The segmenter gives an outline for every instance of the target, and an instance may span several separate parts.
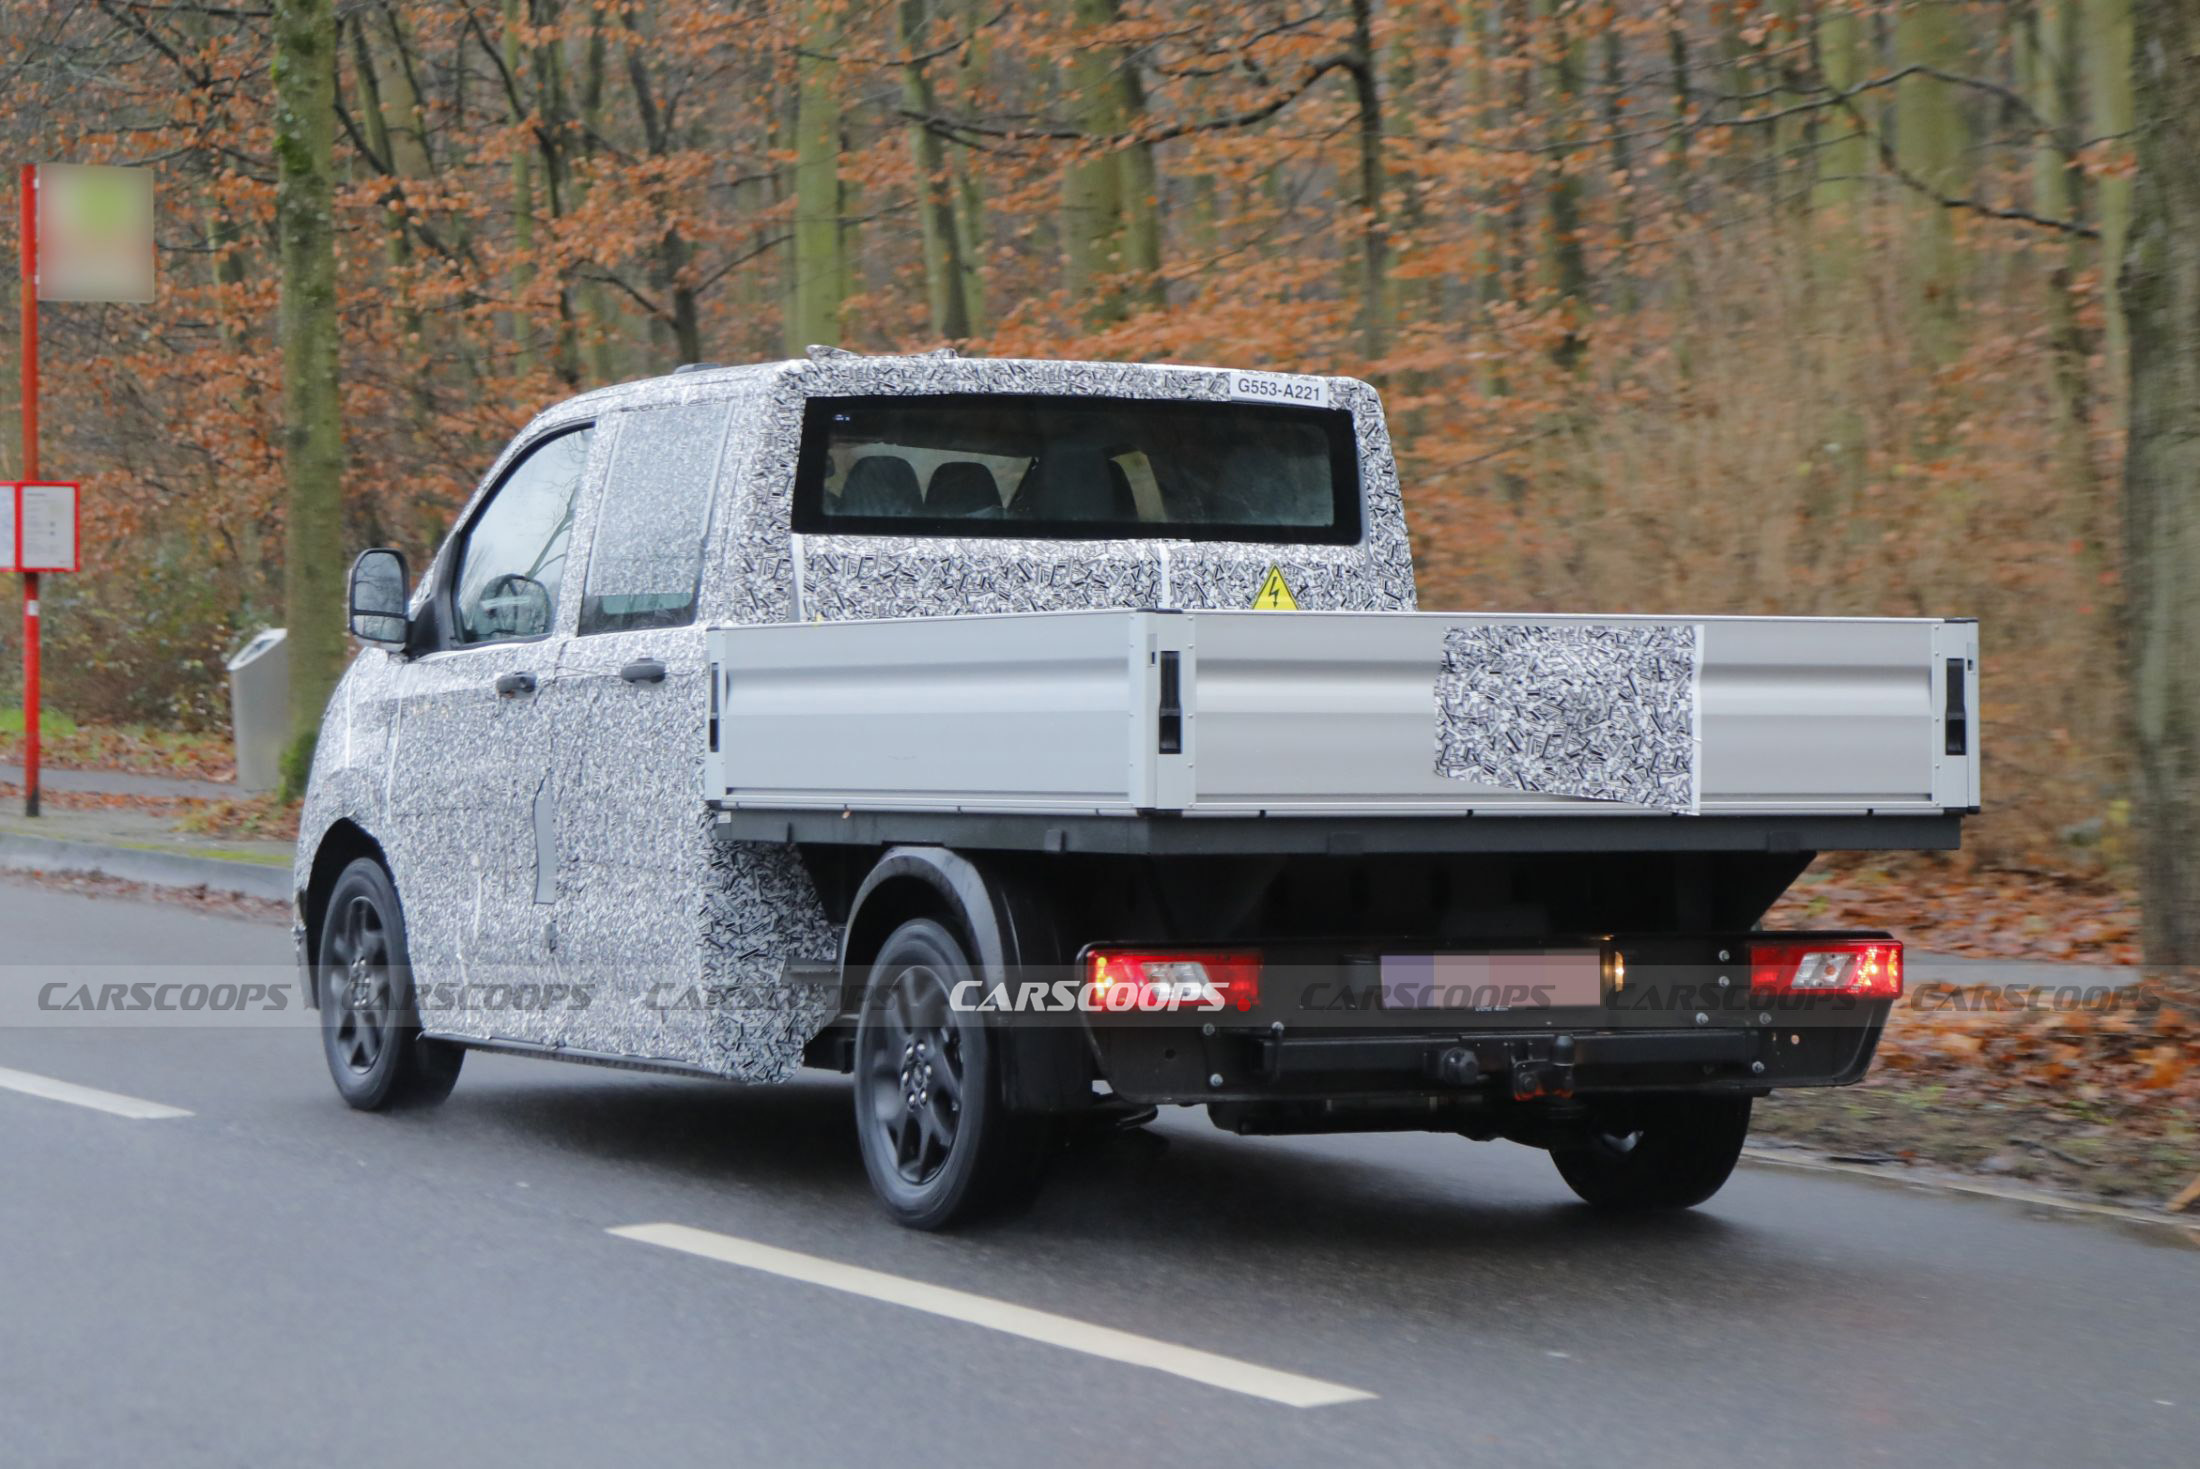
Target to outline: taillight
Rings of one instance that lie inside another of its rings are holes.
[[[1259,1000],[1260,955],[1253,951],[1161,952],[1094,950],[1088,953],[1086,978],[1093,1008],[1115,1011],[1216,1010],[1250,1011]]]
[[[1893,940],[1815,940],[1752,944],[1749,949],[1752,994],[1789,995],[1831,995],[1873,999],[1898,999],[1903,993],[1901,942]]]

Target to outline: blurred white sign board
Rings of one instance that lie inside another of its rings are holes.
[[[156,293],[153,175],[151,169],[102,165],[40,164],[36,168],[37,216],[36,266],[38,298],[51,301],[152,302]]]

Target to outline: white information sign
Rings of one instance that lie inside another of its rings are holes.
[[[18,487],[14,483],[0,484],[0,572],[18,571],[17,558],[16,509]]]
[[[78,570],[78,485],[71,483],[28,483],[19,485],[16,511],[19,570],[30,572],[73,572]]]

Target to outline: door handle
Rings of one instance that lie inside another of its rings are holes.
[[[494,688],[500,696],[507,697],[533,693],[537,687],[537,680],[533,674],[525,672],[514,672],[501,675],[495,680]]]
[[[644,658],[626,664],[620,671],[620,677],[631,684],[661,683],[667,675],[666,665],[662,661],[651,658]]]

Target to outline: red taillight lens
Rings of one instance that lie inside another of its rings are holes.
[[[1088,953],[1086,979],[1094,1008],[1116,1011],[1250,1011],[1259,1003],[1260,955],[1251,951],[1203,951],[1159,952],[1095,950]]]
[[[1903,994],[1902,945],[1898,940],[1810,940],[1750,945],[1751,993],[1777,995],[1832,995],[1872,999],[1895,999]]]

